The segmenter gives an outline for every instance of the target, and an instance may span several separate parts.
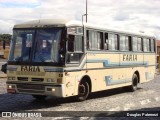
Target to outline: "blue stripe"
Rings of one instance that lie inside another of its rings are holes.
[[[112,80],[112,77],[110,76],[105,76],[106,87],[108,85],[113,85],[125,83],[130,82],[133,80],[130,78],[123,79],[117,80]]]
[[[144,65],[148,66],[149,65],[148,61],[142,62],[144,61],[134,62],[112,62],[108,59],[104,60],[102,59],[98,59],[100,60],[87,60],[86,64],[87,63],[103,63],[103,67],[111,66],[122,65],[126,65],[124,66],[129,65],[136,65],[134,64],[139,65]]]

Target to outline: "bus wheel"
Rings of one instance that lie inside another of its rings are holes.
[[[138,82],[138,77],[135,73],[132,78],[132,85],[130,86],[130,90],[133,92],[137,90]]]
[[[46,97],[47,96],[39,95],[32,95],[35,99],[40,100],[44,100]]]
[[[87,99],[89,95],[90,91],[89,90],[89,86],[88,82],[84,81],[83,81],[79,84],[78,91],[78,101],[83,101]]]

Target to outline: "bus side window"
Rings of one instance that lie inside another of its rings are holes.
[[[114,36],[115,48],[115,50],[119,50],[119,36],[120,35],[116,34]]]
[[[108,47],[109,49],[108,40],[108,33],[105,33],[105,41],[104,48],[105,50],[109,50]]]
[[[125,36],[121,35],[120,38],[120,50],[125,51],[132,51],[132,41],[131,36]]]
[[[125,36],[121,35],[120,36],[120,50],[122,51],[126,50],[125,40]]]
[[[132,37],[130,36],[128,36],[128,48],[129,46],[128,50],[131,51],[132,51]]]
[[[80,35],[76,35],[75,38],[74,44],[75,42],[74,47],[74,51],[78,52],[82,52],[83,50],[82,51],[83,47],[82,48],[83,41],[83,37]]]
[[[150,48],[149,45],[149,39],[144,38],[143,41],[144,52],[149,52]]]
[[[149,51],[151,51],[151,39],[149,39]]]
[[[89,35],[89,41],[88,45],[90,50],[101,50],[103,46],[102,47],[103,41],[103,33],[98,31],[90,30],[89,29],[88,35],[89,33],[88,37]]]
[[[145,53],[147,50],[146,38],[143,38],[143,49]]]
[[[138,51],[138,41],[137,37],[132,37],[132,45],[133,51]]]
[[[114,50],[114,34],[109,33],[108,36],[108,42],[109,50]]]
[[[118,35],[116,34],[108,34],[109,44],[109,50],[118,50]]]
[[[74,52],[74,35],[69,35],[68,46],[68,51],[70,52]]]
[[[87,30],[86,33],[86,38],[87,50],[89,49],[89,30]]]
[[[150,39],[146,39],[147,41],[146,40],[147,44],[147,50],[149,53],[150,49]]]
[[[137,45],[137,50],[139,51],[143,51],[142,47],[143,48],[142,42],[143,43],[142,41],[144,40],[142,38],[138,38]]]
[[[151,39],[151,52],[154,52],[155,50],[155,44],[154,41],[155,43],[154,39]]]
[[[103,36],[103,32],[100,32],[100,38],[101,40],[100,45],[100,49],[103,50],[104,48]]]

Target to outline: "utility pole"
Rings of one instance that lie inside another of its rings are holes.
[[[87,19],[88,13],[87,12],[88,12],[87,8],[88,10],[88,0],[86,0],[86,23],[87,23]]]

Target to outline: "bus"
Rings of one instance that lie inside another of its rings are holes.
[[[13,32],[13,37],[11,43],[9,57],[7,65],[7,92],[14,94],[29,94],[38,99],[45,99],[46,96],[65,97],[76,96],[77,100],[82,101],[87,99],[90,93],[98,91],[106,90],[121,87],[127,88],[131,91],[136,91],[138,84],[148,82],[154,79],[156,71],[156,43],[155,36],[144,33],[120,30],[112,29],[102,26],[97,26],[93,24],[79,22],[75,21],[48,19],[42,19],[27,22],[20,24],[14,25]]]

